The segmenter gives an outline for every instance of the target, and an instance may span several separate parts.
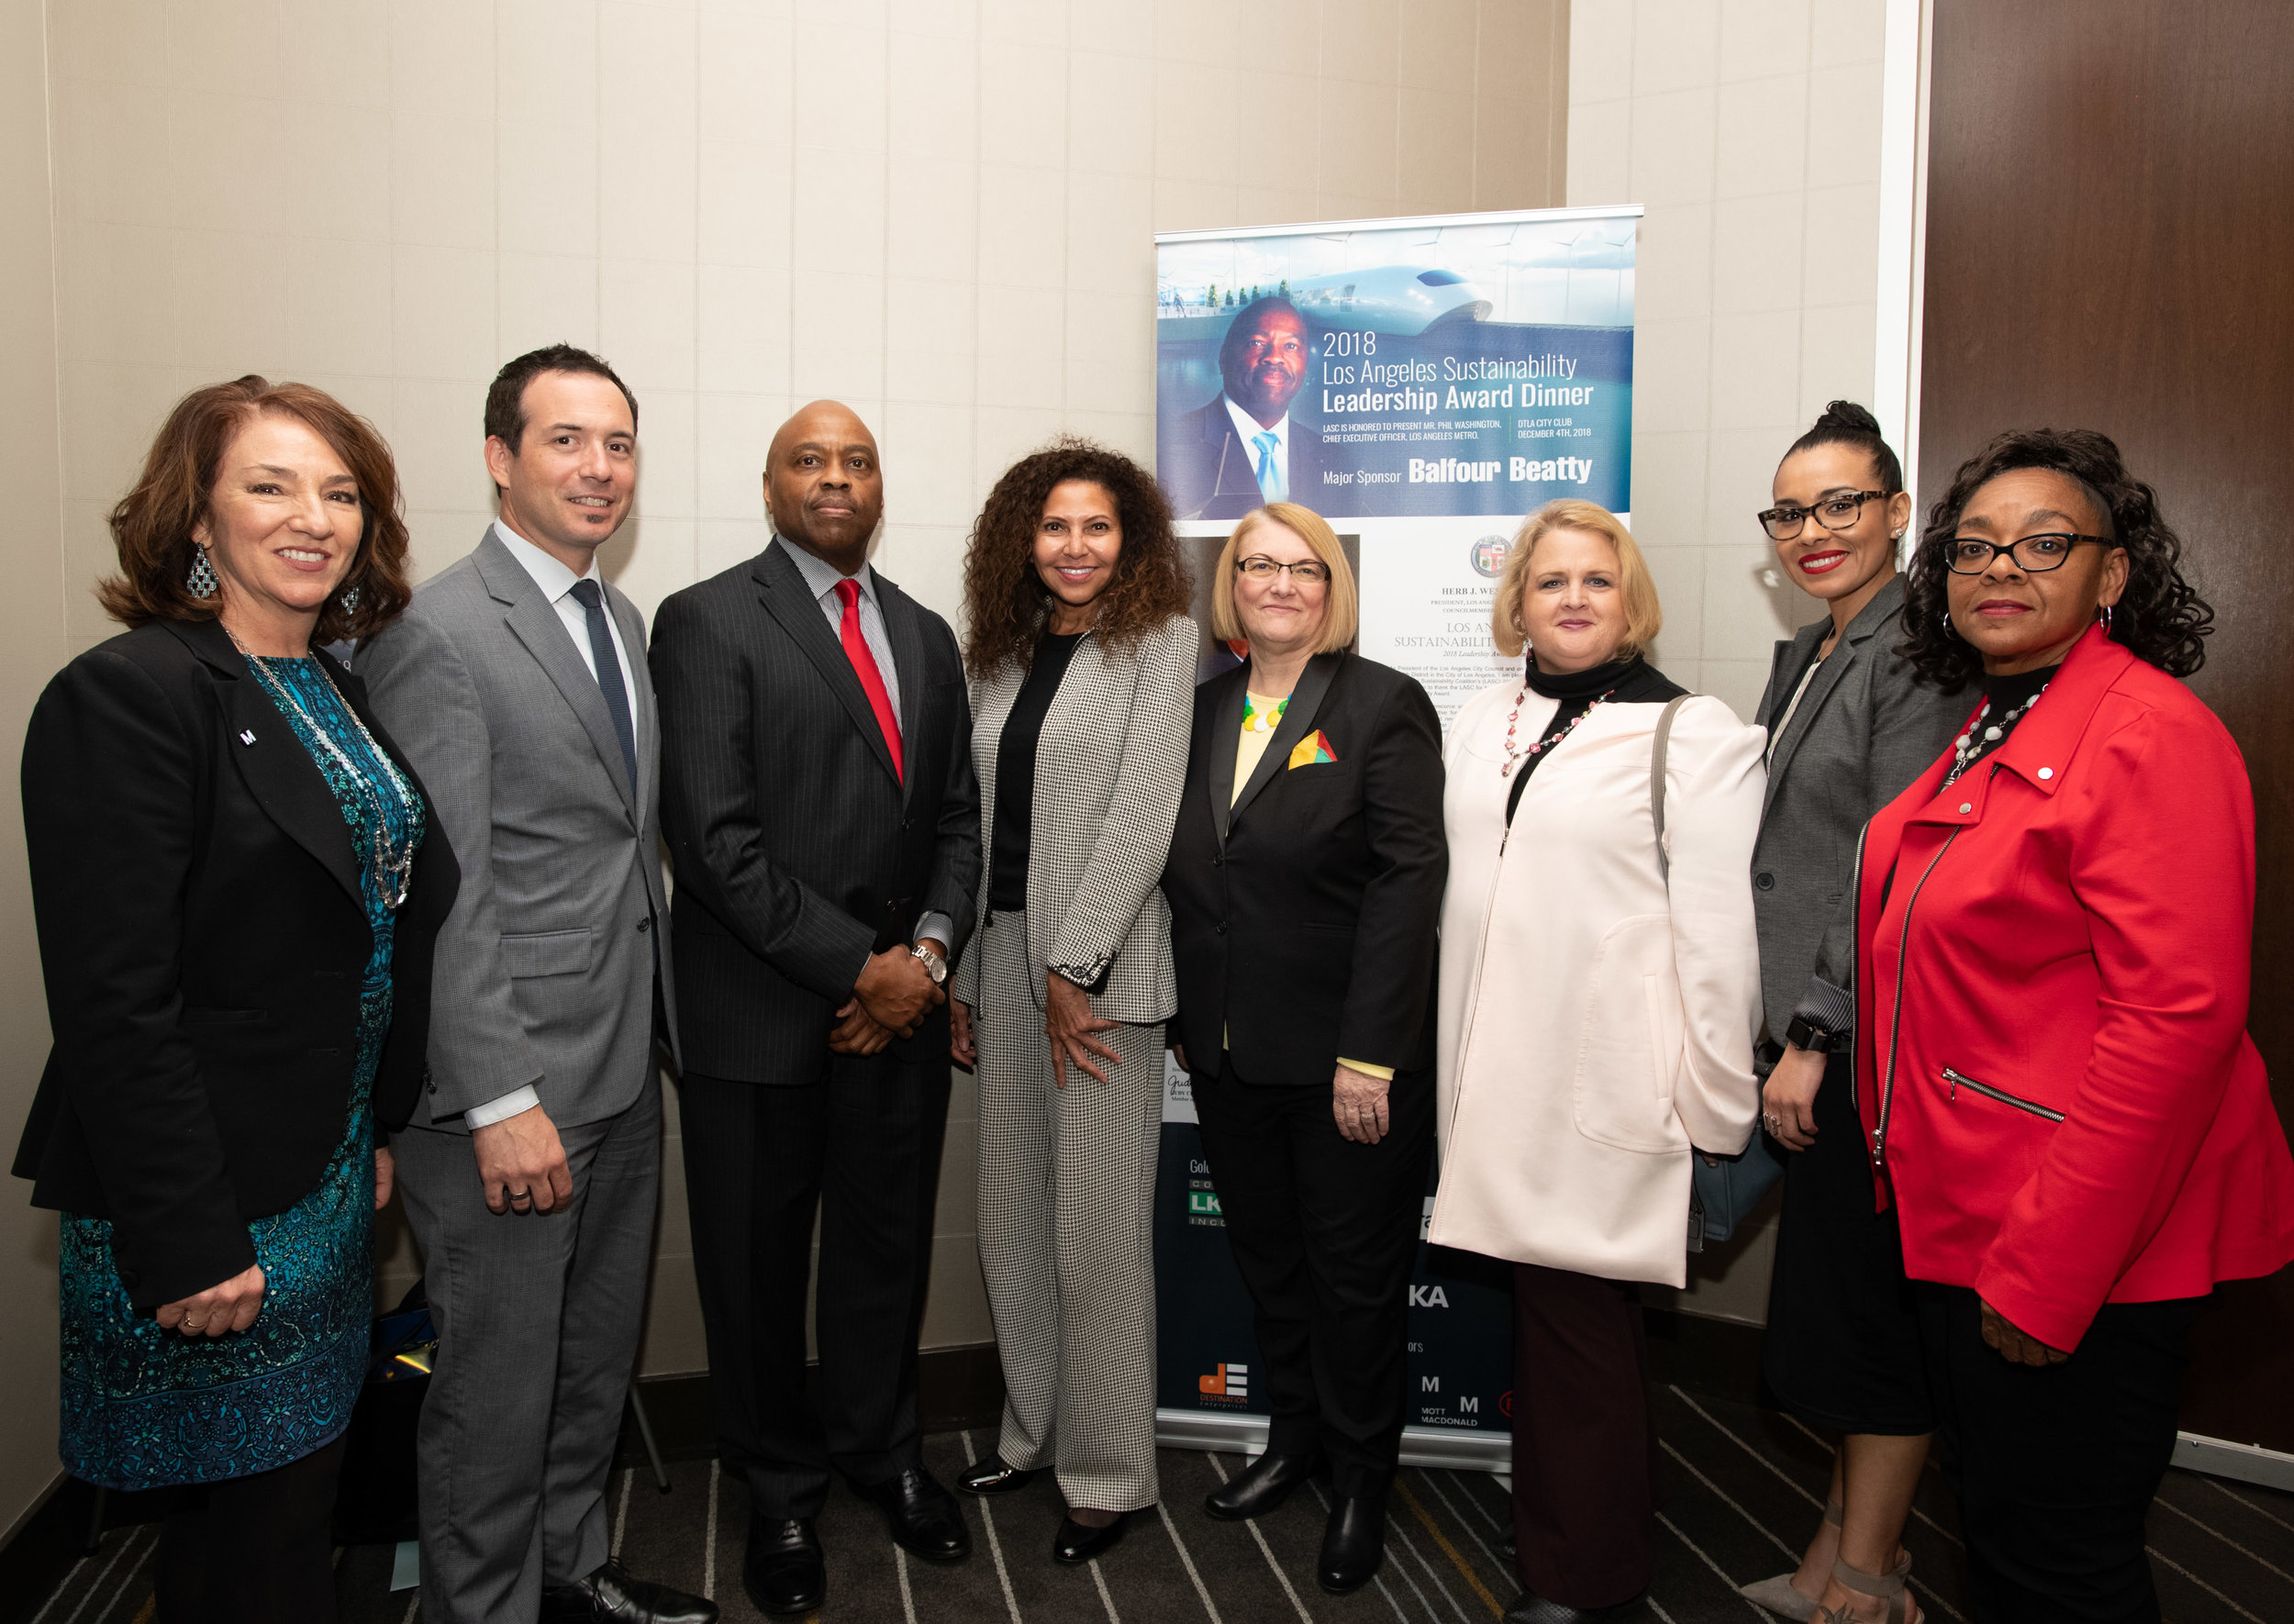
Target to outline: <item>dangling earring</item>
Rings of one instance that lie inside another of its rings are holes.
[[[2106,605],[2100,607],[2099,618],[2107,637],[2112,636],[2113,614],[2111,606]]]
[[[346,616],[355,614],[361,596],[361,589],[356,585],[351,585],[339,593],[339,599],[341,609]]]
[[[203,599],[212,598],[219,594],[219,582],[212,568],[206,550],[195,542],[194,557],[186,580],[186,588],[192,596]]]
[[[1952,626],[1948,610],[1942,615],[1942,626],[1945,635],[1956,638],[1958,635]]]

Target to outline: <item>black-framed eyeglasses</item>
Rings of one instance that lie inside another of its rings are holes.
[[[2110,538],[2046,531],[2005,543],[1996,543],[1972,537],[1957,537],[1950,542],[1944,555],[1949,571],[1963,575],[1979,575],[1989,569],[1995,557],[2004,555],[2011,567],[2026,574],[2054,571],[2063,566],[2078,542],[2112,545]]]
[[[1824,497],[1812,506],[1780,506],[1756,515],[1768,535],[1776,540],[1789,540],[1800,535],[1807,518],[1813,515],[1823,528],[1837,531],[1852,528],[1858,520],[1863,504],[1870,500],[1885,498],[1889,493],[1876,491],[1840,493]]]
[[[1327,584],[1331,578],[1330,568],[1319,561],[1309,560],[1283,563],[1263,554],[1255,554],[1237,561],[1235,567],[1239,573],[1259,580],[1270,580],[1278,573],[1287,571],[1295,583],[1307,585]]]

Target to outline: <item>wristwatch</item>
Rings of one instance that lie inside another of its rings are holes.
[[[1790,1021],[1787,1030],[1787,1040],[1790,1045],[1808,1052],[1829,1054],[1834,1046],[1835,1034],[1813,1025],[1804,1017],[1797,1015]]]
[[[948,973],[948,963],[939,953],[921,944],[911,946],[911,954],[922,963],[928,975],[935,985],[944,984]]]

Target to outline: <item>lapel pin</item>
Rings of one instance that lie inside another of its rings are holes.
[[[239,736],[240,740],[243,744],[251,746],[256,740],[256,735],[252,729],[245,729]]]

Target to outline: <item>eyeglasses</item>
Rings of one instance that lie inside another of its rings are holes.
[[[1287,572],[1297,584],[1310,586],[1327,584],[1331,578],[1330,568],[1319,561],[1311,560],[1283,563],[1263,554],[1255,554],[1237,561],[1235,567],[1238,573],[1256,580],[1270,581],[1278,573]]]
[[[1852,528],[1858,520],[1864,502],[1883,498],[1888,494],[1876,490],[1829,495],[1812,506],[1780,506],[1756,515],[1771,539],[1788,541],[1801,534],[1806,518],[1813,515],[1823,528],[1836,531]]]
[[[1954,538],[1944,556],[1948,569],[1955,574],[1975,575],[1988,572],[1996,557],[2005,555],[2010,567],[2026,573],[2044,573],[2062,568],[2077,543],[2114,544],[2107,538],[2064,533],[2039,533],[2002,544],[1968,537]]]

